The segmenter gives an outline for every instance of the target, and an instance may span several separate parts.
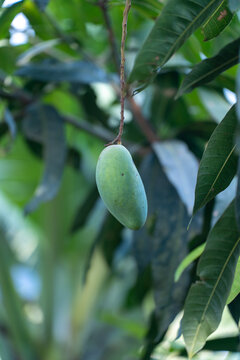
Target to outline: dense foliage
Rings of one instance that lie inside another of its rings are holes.
[[[237,101],[240,83],[237,72],[240,45],[239,0],[132,0],[126,44],[126,109],[123,143],[131,153],[142,177],[147,194],[149,210],[146,225],[138,231],[127,230],[109,214],[99,197],[95,182],[95,169],[98,157],[105,144],[114,139],[118,131],[120,110],[119,99],[119,73],[122,18],[125,0],[24,0],[16,2],[0,0],[0,115],[0,181],[0,357],[4,360],[86,360],[138,360],[192,357],[202,349],[212,351],[209,358],[213,359],[221,351],[229,351],[229,358],[240,349],[239,333],[240,303],[240,195],[239,136],[240,108]],[[207,339],[219,326],[224,312],[233,331]]]

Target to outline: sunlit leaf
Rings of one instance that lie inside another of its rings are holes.
[[[10,26],[11,23],[15,16],[21,11],[23,3],[23,1],[19,1],[8,7],[4,8],[0,16],[0,39],[6,37],[8,33]]]
[[[17,61],[17,65],[19,66],[23,66],[27,64],[32,58],[39,54],[43,53],[52,48],[60,42],[59,39],[53,39],[47,41],[41,42],[33,46],[29,49],[21,54],[18,58]]]
[[[205,41],[210,40],[220,34],[230,22],[232,19],[233,15],[229,8],[228,7],[228,1],[224,0],[221,5],[217,8],[211,16],[203,26],[202,30],[204,35],[204,39]]]
[[[39,185],[36,190],[33,199],[25,206],[25,213],[27,214],[33,211],[42,203],[51,200],[57,193],[59,189],[64,168],[66,155],[66,147],[63,121],[61,117],[53,107],[41,105],[33,105],[28,110],[28,116],[24,119],[23,128],[26,136],[34,140],[39,141],[43,140],[44,148],[44,154],[45,168],[43,176]]]
[[[234,280],[232,286],[231,291],[229,295],[227,300],[227,304],[228,304],[234,300],[236,296],[240,293],[240,260],[239,258],[237,265],[234,277]]]
[[[204,346],[207,338],[218,326],[221,320],[223,310],[230,292],[240,251],[240,238],[235,219],[234,202],[227,209],[211,231],[208,236],[206,246],[198,264],[197,273],[199,281],[192,285],[186,300],[184,310],[184,314],[182,322],[182,330],[185,342],[190,358]]]
[[[232,107],[220,124],[215,129],[207,145],[200,163],[195,193],[195,201],[193,213],[194,213],[212,199],[220,192],[224,190],[230,183],[236,173],[237,163],[237,158],[234,152],[236,146],[234,142],[235,132],[237,123],[235,107]]]
[[[240,39],[237,39],[221,49],[219,53],[215,56],[207,59],[194,66],[191,72],[185,77],[183,82],[179,90],[178,97],[185,93],[192,91],[195,87],[203,85],[213,80],[217,76],[221,73],[239,62],[239,56],[238,56],[240,44]]]
[[[130,75],[129,82],[137,82],[137,84],[142,86],[148,84],[155,76],[157,72],[182,45],[187,39],[197,28],[203,24],[207,17],[211,15],[216,9],[218,7],[222,0],[204,0],[200,1],[186,0],[171,0],[166,3],[151,32],[139,52],[135,61],[134,67]]]
[[[181,276],[181,275],[186,268],[195,260],[201,255],[204,250],[205,246],[205,244],[202,244],[190,252],[182,261],[179,265],[175,273],[175,281],[178,281]]]

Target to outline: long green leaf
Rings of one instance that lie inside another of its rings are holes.
[[[239,58],[238,54],[240,45],[240,38],[239,38],[221,49],[219,53],[215,56],[211,58],[205,60],[194,66],[192,70],[185,78],[180,88],[178,93],[178,97],[185,93],[187,93],[191,91],[195,88],[211,81],[220,74],[224,71],[228,69],[238,63],[239,63]]]
[[[232,286],[231,291],[227,300],[227,304],[228,304],[234,300],[236,296],[240,293],[240,258],[239,258],[236,269],[234,277],[234,280]]]
[[[219,7],[218,7],[212,15],[203,26],[202,31],[204,35],[204,40],[207,41],[212,39],[220,34],[231,21],[233,16],[233,15],[229,8],[228,9],[228,4],[227,0],[223,0]]]
[[[203,206],[212,199],[220,192],[224,190],[230,183],[236,173],[237,165],[237,157],[234,151],[236,147],[234,140],[237,121],[236,114],[236,110],[234,105],[230,110],[219,125],[216,128],[211,136],[200,163],[195,193],[195,201],[193,213],[194,214]]]
[[[179,265],[175,273],[175,281],[178,281],[182,274],[185,269],[195,260],[201,255],[204,250],[205,246],[205,243],[200,245],[188,254],[182,261]]]
[[[162,67],[167,61],[181,46],[195,30],[205,22],[207,17],[211,15],[223,0],[169,0],[163,9],[152,30],[142,47],[136,58],[133,70],[130,75],[129,82],[137,81],[137,84],[142,86],[152,81],[156,74],[158,69]]]
[[[209,234],[207,241],[206,247],[200,259],[197,270],[197,274],[200,280],[191,286],[189,293],[186,300],[184,314],[182,322],[182,328],[184,339],[190,358],[204,346],[207,338],[212,332],[216,330],[221,320],[223,309],[226,304],[233,280],[236,266],[240,251],[240,239],[235,218],[234,202],[232,202],[219,220]]]
[[[10,25],[15,16],[21,11],[23,3],[23,1],[20,1],[4,9],[0,16],[0,38],[4,38],[8,33]]]

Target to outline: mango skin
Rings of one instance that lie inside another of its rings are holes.
[[[103,201],[110,212],[116,219],[126,227],[135,230],[140,229],[146,221],[148,208],[145,190],[140,176],[129,152],[123,145],[110,145],[102,151],[99,157],[96,169],[96,181],[99,193]]]

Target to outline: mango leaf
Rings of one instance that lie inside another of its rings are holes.
[[[48,4],[49,2],[49,0],[34,0],[35,3],[42,12]]]
[[[208,336],[216,330],[221,320],[222,315],[233,281],[235,271],[240,252],[240,239],[235,217],[234,202],[232,202],[211,231],[208,236],[206,246],[198,264],[197,270],[197,274],[200,280],[191,286],[190,290],[185,303],[183,320],[182,321],[182,330],[185,342],[188,352],[190,358],[203,347]]]
[[[240,5],[239,0],[228,0],[229,7],[231,11],[237,11],[240,7]]]
[[[23,1],[18,1],[12,5],[3,9],[0,16],[0,39],[7,37],[8,33],[11,23],[16,15],[21,11],[23,3]]]
[[[187,147],[183,142],[175,140],[171,140],[173,141],[157,142],[153,143],[152,146],[155,153],[163,167],[163,169],[169,180],[176,189],[181,199],[185,205],[188,211],[189,216],[192,212],[194,201],[194,191],[196,183],[198,167],[198,162],[194,155],[189,151]]]
[[[231,182],[236,172],[237,166],[237,157],[234,152],[236,147],[234,140],[237,121],[236,116],[236,110],[233,106],[219,125],[215,129],[207,145],[200,163],[195,193],[195,200],[193,214],[194,214],[203,206],[212,199],[220,192],[224,190]]]
[[[227,304],[231,303],[240,292],[240,258],[239,258],[236,269],[234,277],[234,280],[232,286],[231,291],[229,295],[227,300]]]
[[[234,299],[232,302],[228,304],[228,307],[233,319],[235,322],[237,326],[239,326],[240,314],[240,292]]]
[[[44,41],[37,44],[33,46],[29,49],[21,54],[18,58],[17,61],[17,65],[20,66],[26,65],[32,58],[41,53],[45,52],[55,46],[60,43],[60,40],[58,39],[51,39],[53,40]]]
[[[73,233],[84,225],[88,217],[96,202],[99,197],[99,194],[97,189],[95,185],[90,191],[86,198],[83,202],[78,209],[72,224],[71,228],[71,232]]]
[[[145,187],[149,205],[148,216],[146,224],[141,230],[133,232],[133,251],[141,274],[145,268],[150,265],[152,270],[152,275],[153,289],[156,308],[157,328],[157,336],[154,331],[153,338],[149,335],[145,352],[149,352],[156,343],[161,340],[169,325],[182,308],[188,287],[189,283],[189,273],[185,271],[179,282],[175,283],[174,278],[175,272],[179,264],[184,258],[187,252],[187,244],[188,240],[187,225],[189,218],[185,207],[180,199],[174,186],[170,183],[161,166],[157,158],[152,154],[144,159],[140,171]]]
[[[90,62],[84,61],[79,61],[63,63],[57,62],[50,62],[46,61],[41,63],[33,63],[22,67],[16,71],[16,75],[33,79],[45,82],[54,82],[56,83],[65,81],[67,82],[89,84],[95,82],[108,82],[110,78],[105,72],[94,64]]]
[[[228,7],[228,1],[224,0],[221,5],[217,8],[204,25],[203,24],[202,30],[204,37],[204,41],[207,41],[212,39],[220,34],[231,21],[233,16],[233,15],[229,8]]]
[[[35,192],[33,199],[25,206],[25,215],[33,211],[42,203],[51,200],[57,193],[59,189],[64,168],[66,155],[66,148],[63,119],[53,107],[40,104],[29,106],[27,117],[23,121],[23,131],[28,138],[41,142],[43,139],[45,168],[43,176],[40,183]]]
[[[240,44],[240,39],[237,39],[221,49],[219,53],[215,56],[207,59],[194,66],[192,70],[184,79],[178,92],[177,98],[183,94],[191,91],[198,86],[203,85],[211,81],[221,73],[226,70],[238,63],[239,63],[239,56],[238,56]]]
[[[200,1],[186,0],[169,0],[163,9],[147,39],[146,40],[136,58],[134,66],[129,78],[130,83],[136,81],[138,85],[144,86],[152,81],[157,72],[182,45],[195,30],[205,22],[207,17],[215,11],[222,1],[223,0],[204,0]]]
[[[205,246],[205,244],[202,244],[200,245],[189,253],[182,261],[179,265],[175,273],[175,281],[178,281],[182,274],[185,269],[194,261],[201,255],[204,250]]]

